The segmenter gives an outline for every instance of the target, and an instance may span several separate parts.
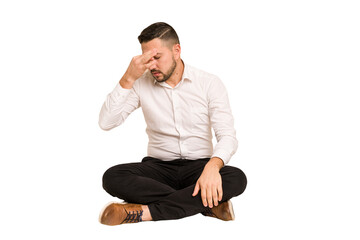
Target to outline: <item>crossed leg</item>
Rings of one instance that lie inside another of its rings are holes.
[[[176,160],[167,162],[152,158],[146,156],[141,163],[120,164],[111,168],[106,171],[103,177],[103,186],[106,191],[113,196],[124,200],[128,202],[146,205],[150,211],[152,220],[160,220],[177,219],[192,215],[206,211],[207,208],[203,206],[200,194],[195,197],[191,196],[197,180],[200,176],[204,167],[209,159],[193,160]],[[245,174],[240,169],[229,166],[225,166],[219,171],[222,177],[223,189],[223,198],[222,202],[226,201],[235,196],[239,195],[245,190],[247,182]]]

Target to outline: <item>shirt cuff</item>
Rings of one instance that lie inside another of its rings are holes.
[[[224,165],[228,164],[229,160],[230,161],[231,156],[232,155],[223,150],[216,150],[211,157],[211,158],[216,157],[217,157],[223,160],[224,164]]]

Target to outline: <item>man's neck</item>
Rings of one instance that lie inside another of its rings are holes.
[[[184,64],[182,60],[180,58],[179,61],[177,63],[175,70],[171,76],[166,82],[167,84],[173,88],[181,81],[183,75],[184,69]]]

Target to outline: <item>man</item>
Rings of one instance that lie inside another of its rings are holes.
[[[125,73],[113,91],[108,95],[100,113],[99,124],[102,129],[109,130],[122,124],[130,113],[141,106],[147,124],[148,144],[148,156],[138,163],[121,164],[108,169],[103,175],[103,187],[111,195],[124,200],[129,203],[109,203],[100,214],[100,222],[109,226],[142,221],[176,219],[200,213],[224,220],[234,220],[234,215],[230,199],[242,193],[246,189],[247,178],[240,169],[226,165],[238,147],[233,124],[233,119],[226,90],[221,81],[215,76],[185,64],[180,57],[181,51],[179,39],[175,31],[169,24],[159,22],[151,25],[142,31],[138,38],[143,54],[133,57]],[[213,150],[211,128],[213,128],[217,139],[217,145]]]

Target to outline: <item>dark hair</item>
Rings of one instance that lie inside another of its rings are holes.
[[[172,45],[181,43],[180,42],[178,36],[176,32],[169,24],[162,22],[158,22],[151,25],[144,29],[138,37],[140,44],[148,42],[156,38],[158,38],[165,41],[169,41]]]

